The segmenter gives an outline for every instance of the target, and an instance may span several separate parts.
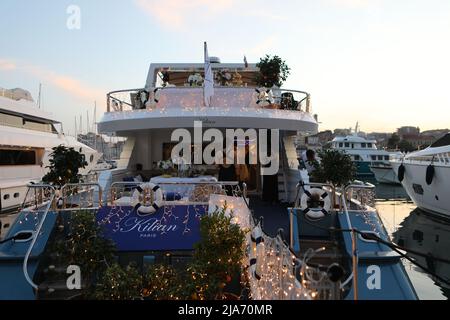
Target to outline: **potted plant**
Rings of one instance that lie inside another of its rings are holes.
[[[259,69],[259,73],[256,79],[257,85],[263,87],[267,88],[271,88],[275,86],[280,87],[282,86],[283,82],[287,80],[287,78],[290,73],[290,69],[285,62],[279,56],[275,55],[274,56],[266,55],[265,57],[261,58],[259,63],[255,64]]]
[[[311,180],[315,182],[328,183],[332,185],[334,189],[343,187],[353,181],[356,176],[356,168],[350,156],[337,150],[325,149],[318,152],[321,161],[314,164],[315,168],[311,175]],[[333,199],[335,199],[335,195],[333,193]]]
[[[81,178],[79,170],[86,167],[87,163],[85,160],[84,155],[72,148],[68,148],[62,145],[58,146],[53,148],[53,151],[50,155],[50,165],[46,167],[50,169],[50,170],[42,179],[44,183],[49,183],[57,187],[61,187],[68,183],[79,183]]]

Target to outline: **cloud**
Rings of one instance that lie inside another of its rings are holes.
[[[147,14],[156,19],[162,25],[167,28],[176,30],[186,25],[193,16],[195,21],[197,19],[205,14],[214,15],[222,12],[227,9],[232,7],[235,1],[236,0],[217,0],[213,1],[205,0],[167,0],[163,1],[155,0],[135,0],[136,5]],[[201,14],[194,14],[197,13],[201,12]]]
[[[325,0],[325,2],[330,2],[335,5],[354,9],[371,7],[371,6],[379,4],[380,0]]]
[[[287,19],[283,15],[279,15],[267,10],[258,9],[258,3],[254,0],[248,0],[244,2],[240,2],[235,0],[167,0],[163,1],[157,0],[134,0],[138,8],[154,19],[165,28],[175,31],[185,30],[194,23],[198,25],[200,21],[207,19],[211,19],[227,11],[234,16],[251,17],[257,17],[263,19],[267,19],[279,21]]]
[[[16,66],[14,62],[4,59],[0,59],[0,70],[4,71],[8,71],[16,69]]]
[[[275,48],[276,48],[275,43],[276,45],[277,36],[275,35],[268,35],[268,36],[264,38],[255,46],[251,48],[248,52],[253,55],[257,56],[261,56],[269,52]]]
[[[102,99],[104,96],[106,91],[84,83],[76,78],[66,75],[59,74],[53,71],[43,67],[27,64],[17,64],[15,61],[6,59],[0,59],[0,70],[16,70],[39,79],[42,83],[48,83],[53,86],[60,89],[78,99],[83,100],[90,101]]]

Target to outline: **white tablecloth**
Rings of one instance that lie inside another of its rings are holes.
[[[174,192],[178,193],[184,197],[189,196],[191,191],[194,189],[195,185],[189,183],[210,182],[216,182],[218,181],[215,177],[211,176],[201,176],[193,178],[189,178],[171,177],[167,178],[162,176],[158,176],[150,179],[151,183],[158,185],[162,188],[164,192]],[[181,183],[179,184],[172,184],[174,183]],[[170,184],[163,184],[168,183]]]

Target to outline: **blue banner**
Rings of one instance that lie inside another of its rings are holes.
[[[118,251],[161,251],[184,250],[192,250],[194,244],[200,240],[200,219],[208,210],[207,206],[201,205],[195,206],[165,206],[159,209],[153,214],[143,216],[138,214],[136,210],[132,207],[102,207],[98,212],[96,217],[99,224],[103,229],[106,237],[110,238],[116,245]]]

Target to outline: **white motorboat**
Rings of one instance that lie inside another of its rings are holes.
[[[355,164],[357,169],[357,174],[361,176],[371,176],[377,173],[370,169],[373,166],[383,168],[387,165],[389,165],[389,161],[390,157],[397,154],[377,148],[377,140],[369,140],[358,135],[358,125],[353,134],[345,136],[336,136],[331,142],[331,148],[347,154],[349,155]],[[386,175],[386,172],[380,173],[381,178]],[[386,176],[387,180],[389,177]]]
[[[48,170],[49,161],[52,148],[61,145],[72,147],[83,154],[88,164],[84,169],[80,170],[80,174],[85,175],[91,171],[101,155],[91,148],[79,142],[75,138],[65,135],[58,126],[59,122],[48,113],[38,108],[28,91],[21,89],[8,90],[0,89],[0,212],[9,211],[19,206],[24,199],[28,183],[33,182],[39,182]]]
[[[408,194],[418,207],[426,211],[448,216],[450,215],[450,199],[449,195],[450,185],[450,134],[447,134],[426,149],[408,154],[401,158],[390,160],[396,175],[399,179],[406,190]]]

